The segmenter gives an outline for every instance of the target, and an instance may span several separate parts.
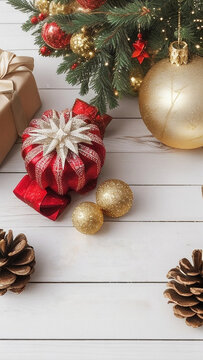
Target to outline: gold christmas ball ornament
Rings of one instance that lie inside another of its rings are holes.
[[[72,1],[67,4],[63,4],[59,2],[44,0],[35,0],[34,3],[34,5],[41,13],[49,15],[68,14],[70,14],[76,12],[85,12],[85,11],[77,1],[75,0]]]
[[[49,12],[49,8],[50,2],[47,0],[35,0],[34,3],[35,8],[37,8],[40,12],[44,14],[48,14]]]
[[[106,181],[99,186],[96,193],[96,200],[97,204],[103,211],[105,215],[115,218],[120,217],[126,214],[131,209],[133,202],[133,195],[132,191],[129,186],[129,185],[120,180],[112,179]]]
[[[187,149],[199,148],[203,146],[203,103],[202,99],[203,87],[203,58],[197,56],[187,63],[187,44],[183,41],[180,46],[175,42],[170,45],[170,59],[165,59],[160,61],[150,69],[144,79],[139,92],[139,103],[141,115],[146,125],[153,135],[163,143],[174,148]]]
[[[138,92],[142,83],[143,79],[143,76],[140,74],[131,74],[130,79],[130,83],[133,90],[133,91]]]
[[[49,15],[67,14],[69,14],[71,11],[69,5],[61,4],[60,2],[56,3],[55,1],[51,1],[50,3],[49,10]]]
[[[94,57],[95,53],[94,42],[92,36],[87,33],[85,33],[85,31],[80,32],[82,33],[77,33],[72,35],[70,42],[70,47],[73,52],[73,53],[78,54],[78,55],[87,59]]]
[[[73,1],[67,4],[62,4],[59,2],[52,1],[50,2],[49,11],[49,15],[67,14],[70,14],[76,12],[79,8],[79,4],[75,1]]]
[[[72,215],[72,219],[73,225],[78,231],[84,234],[92,235],[99,231],[103,224],[103,213],[102,211],[98,205],[92,202],[83,202],[76,207]]]

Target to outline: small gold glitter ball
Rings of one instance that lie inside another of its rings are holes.
[[[78,54],[78,55],[87,59],[94,57],[95,53],[94,43],[91,35],[90,35],[83,32],[79,33],[73,34],[70,40],[70,47],[73,52],[73,53]]]
[[[99,231],[103,224],[103,213],[102,211],[98,205],[92,202],[83,202],[76,207],[72,215],[72,219],[73,225],[78,231],[84,234],[92,235]]]
[[[132,74],[130,77],[130,83],[133,90],[133,91],[138,92],[143,80],[143,76],[140,74],[134,75],[136,74]]]
[[[97,204],[103,211],[105,215],[115,218],[120,217],[126,214],[131,209],[133,202],[133,195],[132,191],[129,186],[129,185],[120,180],[112,179],[106,181],[99,186],[96,193],[96,200]]]

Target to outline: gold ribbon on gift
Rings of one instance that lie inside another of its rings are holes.
[[[32,72],[34,67],[34,59],[30,57],[21,56],[17,56],[10,52],[4,51],[0,49],[0,109],[5,103],[5,101],[11,104],[12,111],[17,131],[20,136],[27,125],[27,120],[18,95],[15,86],[14,82],[10,78],[14,73],[21,72]]]

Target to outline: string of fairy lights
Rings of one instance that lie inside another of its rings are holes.
[[[78,60],[77,64],[73,64],[73,69],[83,61],[87,61],[95,56],[97,50],[94,45],[95,33],[88,32],[84,26],[79,33],[73,34],[70,43],[70,49],[75,53],[81,56],[81,60]],[[151,52],[152,58],[160,52],[164,46],[169,47],[169,39],[171,39],[172,32],[174,28],[174,18],[171,14],[168,16],[163,16],[161,7],[154,7],[150,9],[145,8],[144,13],[142,7],[140,10],[140,15],[143,16],[151,12],[151,17],[155,20],[159,19],[160,23],[162,24],[161,29],[161,33],[163,37],[162,45],[155,50],[149,49],[149,54]],[[75,5],[69,5],[57,3],[57,5],[54,1],[48,0],[35,0],[35,6],[43,12],[49,12],[49,15],[64,14],[76,11],[85,11]],[[193,8],[191,11],[193,25],[195,25],[196,30],[200,32],[199,41],[193,45],[198,50],[200,49],[202,40],[203,19],[200,17],[201,13],[202,0],[193,0]],[[143,71],[141,67],[135,66],[135,69],[130,72],[129,81],[133,92],[138,92],[142,82],[144,75]],[[182,0],[177,0],[178,8],[178,21],[176,31],[179,44],[182,39],[182,35],[184,32],[184,26],[181,28],[181,8]],[[110,65],[109,61],[104,60],[104,66],[109,67]],[[115,96],[119,96],[119,90],[114,89]],[[138,20],[138,32],[141,32],[141,27]],[[69,56],[71,52],[67,52],[64,56]],[[132,38],[128,37],[128,41],[130,42]],[[57,54],[60,50],[53,51]],[[117,73],[121,72],[121,70],[117,70]],[[113,71],[116,69],[113,66]]]

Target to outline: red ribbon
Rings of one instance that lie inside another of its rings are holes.
[[[29,161],[29,175],[24,176],[23,178],[14,190],[14,194],[21,200],[33,208],[42,215],[52,220],[56,220],[70,202],[71,200],[70,196],[65,192],[61,195],[50,188],[53,181],[53,161],[48,164],[47,175],[43,175],[44,184],[40,185],[36,182],[35,175],[35,169],[38,162],[44,156],[41,153],[34,156],[33,161]],[[89,149],[81,145],[81,155],[76,160],[72,159],[71,167],[68,163],[63,174],[63,185],[67,187],[68,191],[77,188],[78,180],[77,170],[82,163],[84,163],[84,186],[77,191],[80,193],[85,193],[91,190],[96,186],[98,173],[103,163],[105,155],[105,149],[102,142],[100,145],[94,142],[94,146],[89,145]],[[87,116],[87,122],[98,126],[102,135],[103,135],[106,127],[112,118],[107,115],[99,116],[97,108],[77,99],[72,109],[73,115],[78,115],[83,114]],[[22,152],[24,159],[35,147],[28,145]],[[23,141],[24,143],[29,136],[30,127],[23,133]],[[53,110],[48,110],[43,115],[50,119],[53,115]],[[99,136],[99,131],[97,127],[96,128],[92,135]],[[89,155],[85,152],[89,150]],[[80,159],[81,164],[77,163]],[[74,172],[73,168],[75,169],[76,173]],[[33,126],[31,122],[30,126]]]
[[[75,115],[86,114],[88,118],[88,122],[93,124],[97,125],[100,131],[102,139],[104,136],[105,130],[109,123],[111,122],[112,118],[112,117],[106,114],[102,115],[101,116],[98,112],[98,109],[94,106],[92,106],[83,101],[79,99],[76,99],[75,103],[72,110],[74,114]]]
[[[142,63],[145,58],[149,58],[149,55],[145,49],[146,49],[147,41],[142,40],[142,34],[140,33],[138,33],[138,40],[133,43],[133,46],[135,50],[132,55],[132,58],[137,58],[137,59],[141,65]]]
[[[49,188],[45,189],[41,189],[37,183],[28,176],[30,175],[25,175],[13,191],[16,196],[21,200],[36,210],[36,211],[50,219],[55,221],[62,212],[71,201],[71,199],[69,195],[62,196],[57,194],[50,189]]]

